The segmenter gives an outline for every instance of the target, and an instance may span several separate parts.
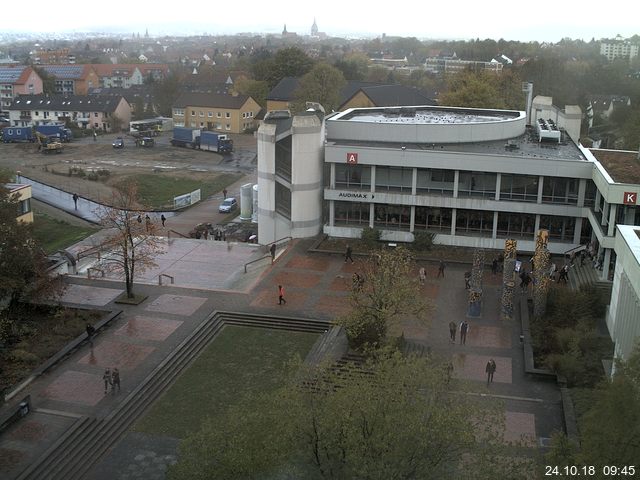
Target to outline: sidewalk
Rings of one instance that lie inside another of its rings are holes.
[[[150,296],[139,306],[114,305],[113,301],[123,290],[121,283],[73,278],[63,300],[67,302],[122,309],[123,313],[110,328],[96,337],[94,349],[83,347],[53,370],[30,385],[20,396],[31,394],[35,412],[17,423],[0,437],[0,478],[12,479],[59,438],[80,414],[104,418],[184,339],[214,310],[331,319],[348,310],[351,275],[360,268],[362,260],[346,264],[341,255],[307,254],[311,241],[295,241],[260,276],[248,292],[223,291],[137,285],[136,291]],[[471,380],[474,392],[488,401],[504,403],[507,440],[522,439],[533,448],[541,438],[550,437],[553,430],[562,428],[562,415],[559,392],[553,384],[538,382],[524,375],[522,348],[519,343],[520,326],[513,322],[502,322],[499,317],[499,278],[486,271],[481,319],[468,319],[471,326],[465,345],[449,343],[448,323],[452,320],[458,323],[466,316],[467,294],[462,276],[469,266],[449,266],[445,278],[436,279],[437,266],[425,264],[428,274],[423,294],[433,300],[435,306],[430,327],[424,329],[407,323],[403,329],[406,340],[429,347],[436,354],[453,360],[457,377]],[[148,438],[129,432],[111,452],[97,463],[88,479],[118,478],[118,474],[128,469],[140,472],[136,478],[152,478],[144,465],[151,464],[150,457],[170,462],[175,460],[177,441],[166,437]],[[104,395],[102,376],[104,368],[120,368],[123,392]],[[494,358],[497,366],[493,384],[487,388],[484,368],[488,358]],[[281,283],[285,288],[287,305],[278,305],[277,287]]]

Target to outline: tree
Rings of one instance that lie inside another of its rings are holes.
[[[321,104],[327,112],[335,111],[340,105],[340,94],[342,88],[346,83],[341,71],[331,65],[324,63],[319,63],[314,66],[309,73],[303,76],[295,93],[296,101],[294,107],[296,111],[304,110],[306,101],[316,102]]]
[[[478,108],[512,109],[522,109],[524,105],[524,98],[520,91],[520,82],[517,75],[505,72],[499,75],[490,72],[468,70],[451,75],[447,78],[447,91],[441,95],[439,103],[443,105]]]
[[[285,386],[273,392],[246,398],[223,414],[205,423],[202,430],[190,436],[181,444],[179,463],[169,468],[168,479],[261,479],[270,478],[293,479],[448,479],[525,478],[527,471],[518,462],[499,460],[502,420],[498,405],[484,406],[473,396],[449,394],[447,369],[425,357],[404,357],[386,352],[363,366],[347,364],[341,370],[325,367],[304,369],[299,363],[293,365],[293,374]]]
[[[368,72],[369,60],[365,54],[361,53],[353,53],[336,62],[334,66],[341,71],[346,80],[354,80],[361,81],[365,79]]]
[[[103,207],[98,213],[101,225],[111,232],[100,243],[96,248],[108,254],[103,256],[100,265],[104,270],[124,275],[127,298],[134,298],[133,285],[136,274],[155,266],[154,258],[160,249],[160,239],[155,236],[156,226],[153,222],[142,217],[144,210],[138,203],[137,186],[133,181],[121,185],[115,189],[111,207]]]
[[[237,80],[234,85],[235,90],[240,94],[247,95],[251,97],[264,108],[266,107],[266,98],[269,92],[267,81],[254,80],[243,77]]]
[[[384,344],[390,326],[396,324],[406,314],[425,322],[430,305],[425,302],[417,277],[413,271],[413,257],[408,250],[401,247],[391,250],[379,250],[364,264],[361,276],[363,282],[353,281],[351,300],[352,311],[344,316],[337,319],[337,323],[345,327],[351,346],[355,348],[379,347]]]
[[[154,103],[156,107],[155,111],[162,116],[171,117],[173,104],[180,94],[180,87],[182,80],[180,75],[176,72],[173,71],[162,80],[154,83],[152,88]]]
[[[45,254],[33,238],[32,225],[16,221],[16,214],[19,210],[19,198],[17,193],[13,194],[4,186],[7,176],[0,172],[0,309],[2,320],[2,326],[0,330],[0,337],[5,337],[11,333],[15,319],[14,315],[21,303],[36,301],[45,298],[54,298],[63,290],[63,284],[60,277],[52,277],[47,272],[48,263]]]
[[[55,81],[55,77],[49,74],[47,71],[40,67],[32,66],[34,70],[42,80],[43,84],[43,93],[48,95],[52,95],[56,93]]]
[[[256,80],[266,81],[271,89],[281,80],[285,77],[299,77],[309,72],[313,65],[313,61],[304,51],[297,47],[290,47],[279,50],[273,58],[268,58],[254,65],[253,73]]]

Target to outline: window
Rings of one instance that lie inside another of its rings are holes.
[[[292,136],[288,136],[276,142],[275,149],[275,174],[291,182],[292,156]]]
[[[371,167],[367,165],[336,164],[335,169],[335,185],[336,189],[359,189],[370,190],[371,182]]]
[[[225,118],[229,118],[231,117],[230,112],[225,112]]]
[[[415,230],[419,230],[424,229],[439,232],[450,232],[452,217],[452,209],[448,208],[416,207],[415,212]]]
[[[221,118],[222,114],[221,116],[221,112],[216,112],[216,116],[217,118]]]
[[[226,124],[226,130],[230,130],[231,128],[230,124]]]
[[[174,115],[179,116],[184,116],[184,109],[174,109]]]
[[[505,200],[531,202],[537,202],[538,186],[539,176],[514,175],[504,174],[501,177],[501,185],[500,200]]]
[[[278,182],[275,182],[275,209],[277,213],[283,216],[288,219],[292,218],[291,217],[291,191],[286,187]]]
[[[476,235],[491,236],[493,231],[493,223],[494,213],[490,211],[468,210],[462,209],[457,209],[456,214],[456,224],[455,235]]]
[[[491,173],[468,171],[460,171],[459,175],[458,194],[460,196],[469,196],[487,198],[495,198],[497,174]],[[537,197],[537,189],[536,191],[536,199]]]
[[[369,225],[370,211],[370,204],[358,202],[348,202],[336,201],[334,204],[334,224],[339,225],[350,225],[367,226]]]
[[[98,112],[94,112],[94,118],[97,118],[99,116]]]
[[[208,111],[208,115],[206,115],[210,118],[213,117],[213,113],[212,111]]]
[[[530,214],[499,212],[498,217],[497,236],[501,238],[521,238],[533,240],[535,223],[535,215]]]
[[[417,174],[417,193],[436,193],[442,195],[453,196],[454,178],[455,174],[454,170],[426,169],[418,169]]]
[[[27,199],[21,200],[18,205],[18,210],[17,215],[20,216],[28,213],[31,211],[30,200],[28,197]]]
[[[374,204],[374,225],[379,228],[398,230],[404,230],[408,231],[410,226],[410,207],[406,206],[396,205]]]
[[[204,128],[204,122],[200,122],[200,127],[203,128]]]
[[[195,117],[196,115],[196,113],[193,109],[191,112],[191,116]]]
[[[549,238],[566,242],[573,242],[576,218],[572,217],[554,216],[546,215],[540,215],[540,229],[547,229],[549,232]]]
[[[222,129],[222,125],[219,123],[215,123],[215,129],[220,130]]]
[[[242,114],[242,118],[246,118],[247,115],[244,111]]]
[[[552,177],[544,177],[543,184],[543,190],[542,203],[551,203],[577,205],[578,195],[578,180],[574,178]]]
[[[34,111],[34,116],[39,116],[39,112],[38,111]]]
[[[412,189],[412,183],[413,169],[411,168],[378,166],[376,169],[376,191],[397,191],[411,193]]]
[[[204,111],[200,111],[199,114],[200,117],[204,117]]]

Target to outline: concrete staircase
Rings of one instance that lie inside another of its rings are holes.
[[[232,325],[303,332],[324,333],[330,328],[330,323],[325,321],[284,317],[255,315],[230,312],[216,312],[203,322],[172,352],[168,355],[138,387],[133,391],[106,417],[102,419],[86,416],[80,418],[39,458],[18,476],[16,480],[82,480],[88,472],[148,408],[199,355],[226,325]]]
[[[600,290],[610,298],[612,285],[613,282],[601,280],[599,276],[601,272],[593,268],[590,262],[587,262],[581,267],[577,261],[574,266],[569,268],[568,282],[571,289],[577,291],[581,289],[582,287],[593,286]]]

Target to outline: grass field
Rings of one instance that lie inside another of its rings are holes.
[[[156,209],[172,206],[174,197],[188,193],[200,189],[203,200],[216,193],[221,191],[225,188],[239,179],[241,175],[228,173],[220,174],[200,174],[199,178],[193,178],[189,176],[171,175],[160,173],[155,174],[145,174],[135,175],[135,180],[138,186],[138,193],[141,203]]]
[[[297,354],[303,359],[319,336],[315,334],[301,333],[243,327],[227,326],[220,334],[202,353],[192,366],[187,369],[141,420],[134,426],[134,430],[153,434],[184,438],[188,433],[198,430],[205,417],[215,415],[244,395],[276,388],[282,383],[285,362]]]
[[[70,246],[79,241],[96,232],[96,229],[71,225],[65,222],[53,218],[43,213],[34,212],[34,219],[33,232],[36,240],[46,253],[52,253]]]

